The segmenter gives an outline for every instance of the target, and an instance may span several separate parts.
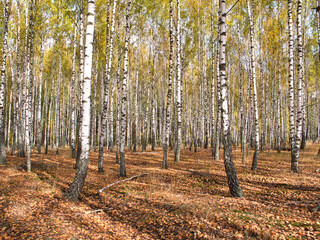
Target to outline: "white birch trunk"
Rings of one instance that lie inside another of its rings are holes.
[[[292,11],[292,0],[288,0],[288,16],[289,38],[289,89],[289,125],[290,133],[291,155],[291,167],[292,171],[297,172],[298,172],[298,163],[294,161],[295,159],[294,150],[295,136],[294,111],[294,58],[294,48],[293,50],[294,45],[293,32]]]
[[[299,153],[301,141],[302,133],[302,113],[301,109],[302,97],[302,90],[303,68],[303,50],[302,31],[301,27],[302,19],[302,1],[298,0],[297,5],[298,3],[297,10],[297,26],[298,48],[298,72],[297,97],[296,110],[297,114],[296,119],[296,130],[294,140],[294,149],[291,150],[293,151],[292,158],[292,171],[295,172],[299,172],[298,164],[299,160]]]
[[[168,86],[166,112],[165,110],[166,114],[164,128],[164,133],[163,150],[164,148],[163,159],[162,168],[167,169],[168,167],[168,150],[170,133],[171,123],[171,111],[172,91],[172,85],[173,65],[173,5],[172,0],[170,0],[170,16],[169,25],[170,45],[169,68]]]
[[[31,0],[30,7],[29,33],[28,36],[29,36],[28,40],[28,49],[29,49],[27,57],[27,76],[26,80],[27,90],[27,95],[25,107],[26,109],[26,131],[25,138],[27,150],[27,171],[30,172],[31,170],[31,155],[32,133],[32,101],[33,79],[33,48],[34,28],[33,30],[34,22],[34,0]]]
[[[125,148],[126,126],[126,114],[127,92],[127,86],[129,77],[128,70],[128,50],[129,46],[130,28],[130,17],[131,1],[129,0],[127,4],[126,13],[126,30],[125,39],[124,58],[123,79],[122,89],[121,116],[121,121],[120,152],[120,176],[122,177],[126,177],[125,160]]]
[[[4,0],[3,2],[4,10],[3,31],[3,40],[2,61],[1,70],[0,91],[0,165],[5,165],[6,163],[6,159],[5,140],[5,133],[4,128],[5,124],[4,107],[5,87],[5,83],[6,59],[8,48],[8,27],[9,17],[8,0]]]
[[[22,144],[21,134],[21,130],[20,103],[21,99],[20,97],[21,93],[20,86],[21,82],[20,75],[20,2],[21,1],[17,0],[17,13],[18,17],[17,22],[18,20],[17,27],[17,32],[16,53],[16,100],[15,115],[14,128],[16,141],[13,141],[12,150],[11,156],[12,155],[14,155],[16,146],[16,142],[17,143],[19,151],[19,153],[23,152],[22,149],[23,149]]]
[[[95,19],[95,0],[89,0],[88,3],[87,24],[86,31],[85,52],[84,67],[84,80],[82,94],[82,106],[83,104],[82,111],[83,120],[82,118],[81,147],[81,154],[79,164],[73,181],[68,190],[67,195],[69,199],[74,201],[78,199],[86,178],[89,161],[90,139],[90,120],[91,88],[92,69],[93,51],[93,42]]]
[[[251,1],[247,0],[247,5],[249,18],[250,26],[250,52],[251,72],[252,81],[253,99],[253,104],[254,126],[254,131],[255,145],[255,149],[251,169],[256,171],[257,167],[257,162],[259,151],[259,122],[258,115],[259,117],[258,108],[258,102],[257,89],[256,78],[255,65],[256,63],[254,49],[254,19],[251,10],[250,2]]]
[[[242,197],[244,196],[240,187],[235,168],[232,158],[232,149],[230,129],[230,124],[228,112],[227,94],[226,71],[226,42],[227,38],[226,33],[226,6],[225,0],[220,0],[220,7],[221,15],[219,21],[221,31],[220,36],[220,63],[219,61],[220,69],[221,92],[222,118],[222,127],[224,143],[224,163],[228,181],[229,188],[230,192],[233,197]]]
[[[102,117],[101,129],[101,133],[99,141],[99,152],[98,167],[98,171],[103,172],[103,148],[105,141],[106,137],[107,123],[107,119],[109,95],[110,88],[111,70],[113,55],[113,44],[114,40],[115,24],[115,15],[117,4],[117,0],[114,0],[112,14],[111,25],[110,40],[110,44],[109,42],[106,44],[108,49],[105,51],[107,51],[106,58],[106,72],[104,84],[104,99]]]
[[[139,95],[139,68],[140,64],[139,53],[139,47],[137,48],[136,57],[137,57],[136,64],[136,68],[135,85],[135,104],[134,102],[135,108],[135,128],[135,132],[133,146],[133,152],[135,152],[137,151],[138,137],[140,134],[138,125],[139,115],[138,97]]]
[[[43,82],[43,76],[42,78],[43,72],[44,53],[45,49],[44,42],[44,33],[42,33],[41,36],[40,56],[41,60],[40,65],[39,87],[39,92],[37,114],[37,148],[39,155],[41,152],[42,134],[42,98],[43,86],[42,88]]]
[[[72,158],[76,158],[76,113],[75,104],[76,100],[75,83],[76,72],[75,71],[76,55],[77,45],[77,39],[76,41],[77,35],[77,23],[75,20],[74,28],[73,51],[72,64],[72,68],[71,87],[71,142]]]

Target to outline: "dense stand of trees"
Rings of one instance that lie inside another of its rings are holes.
[[[1,35],[0,132],[0,164],[6,164],[6,153],[26,158],[27,172],[32,170],[32,155],[35,151],[47,154],[49,147],[59,154],[59,148],[70,147],[75,163],[76,175],[66,195],[73,200],[78,199],[87,174],[90,150],[99,151],[98,171],[103,172],[104,152],[116,150],[117,161],[120,165],[120,176],[126,176],[125,157],[126,148],[136,152],[163,148],[162,168],[167,168],[171,165],[168,151],[174,151],[174,162],[183,161],[180,149],[196,151],[200,148],[211,148],[213,160],[220,161],[219,149],[223,147],[225,168],[231,195],[237,197],[243,196],[237,176],[232,153],[240,144],[243,162],[247,161],[249,149],[254,149],[251,170],[259,168],[259,152],[273,149],[291,151],[292,172],[299,173],[299,151],[304,148],[308,140],[320,141],[319,67],[320,61],[320,0],[289,1],[270,0],[266,1],[184,0],[152,1],[108,0],[69,1],[2,0]]]

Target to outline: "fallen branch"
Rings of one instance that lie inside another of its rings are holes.
[[[98,193],[99,194],[108,188],[110,188],[110,187],[119,183],[135,179],[139,177],[140,177],[150,174],[148,173],[144,173],[142,174],[136,175],[129,178],[128,178],[121,180],[118,181],[108,185],[108,186],[105,187],[99,190]]]
[[[114,209],[116,208],[109,208],[105,209],[99,209],[95,210],[82,213],[78,213],[75,215],[89,214],[98,212],[102,212],[109,211]]]

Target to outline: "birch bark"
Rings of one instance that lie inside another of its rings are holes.
[[[103,172],[103,148],[105,141],[106,137],[107,123],[107,119],[109,95],[110,87],[111,70],[113,54],[113,44],[114,40],[115,24],[115,15],[117,4],[117,0],[114,0],[112,14],[111,25],[110,38],[110,42],[107,42],[106,47],[107,45],[106,53],[107,51],[106,58],[106,71],[104,85],[104,99],[102,117],[101,129],[101,133],[99,141],[99,149],[98,170],[99,172]],[[108,40],[108,35],[107,38]]]
[[[4,0],[3,3],[4,8],[3,37],[4,35],[3,40],[2,61],[1,70],[0,91],[0,165],[5,165],[6,163],[6,159],[5,140],[5,132],[4,127],[5,125],[4,108],[5,84],[6,59],[7,55],[8,47],[8,29],[9,13],[8,0]]]
[[[224,163],[228,181],[229,188],[230,192],[233,197],[243,197],[244,195],[240,187],[235,168],[232,158],[232,147],[230,129],[230,124],[228,112],[227,94],[226,73],[226,42],[227,38],[226,33],[226,5],[225,0],[220,0],[220,10],[221,14],[220,16],[219,23],[221,31],[220,36],[220,59],[219,63],[220,67],[221,92],[222,126],[224,145]]]
[[[167,97],[166,114],[164,128],[164,135],[163,150],[164,148],[163,155],[163,159],[162,168],[167,169],[168,167],[168,150],[170,133],[171,121],[171,111],[172,91],[172,85],[173,65],[173,5],[172,0],[170,0],[170,18],[169,25],[170,45],[169,66],[168,88]]]
[[[125,39],[124,58],[123,79],[122,91],[122,95],[121,120],[121,124],[120,155],[120,176],[122,177],[126,177],[125,158],[125,147],[126,125],[126,115],[127,93],[127,87],[129,75],[128,72],[128,57],[130,30],[130,19],[131,1],[129,0],[127,4],[126,11],[126,30]]]
[[[89,161],[90,139],[90,121],[91,85],[92,71],[93,49],[93,42],[95,19],[95,0],[89,0],[88,3],[87,24],[86,31],[85,52],[84,67],[84,80],[82,94],[82,106],[83,104],[82,111],[83,117],[82,121],[81,144],[81,154],[79,163],[74,179],[69,188],[66,195],[71,200],[75,201],[78,199],[86,178]]]

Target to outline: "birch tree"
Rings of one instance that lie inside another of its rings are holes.
[[[292,11],[293,3],[292,5],[292,0],[288,0],[288,16],[289,38],[289,90],[289,123],[290,133],[291,155],[291,170],[294,172],[298,172],[298,158],[296,158],[295,149],[295,133],[294,110],[294,57],[294,48],[293,50],[294,45],[293,32]]]
[[[215,71],[214,72],[215,66],[215,58],[214,54],[215,50],[214,29],[213,9],[213,1],[211,1],[211,32],[212,36],[211,39],[212,43],[211,50],[211,61],[212,65],[211,72],[211,143],[212,155],[214,152],[214,138],[215,130],[214,132],[215,126],[214,128],[215,124],[215,79],[214,75]]]
[[[170,133],[171,121],[171,111],[172,91],[172,85],[173,65],[173,5],[172,0],[170,0],[170,9],[169,30],[170,45],[169,66],[168,86],[167,99],[167,103],[165,113],[166,114],[165,118],[164,131],[163,152],[163,159],[162,168],[167,169],[168,167],[168,150]]]
[[[107,49],[106,50],[106,71],[104,85],[104,95],[103,108],[101,124],[101,134],[99,140],[99,152],[98,167],[98,171],[103,172],[103,148],[105,141],[106,137],[107,125],[107,119],[109,95],[110,88],[111,70],[113,54],[113,44],[114,40],[115,24],[115,15],[117,4],[117,0],[114,0],[113,6],[111,23],[110,42],[108,41],[106,45]]]
[[[240,187],[235,168],[232,157],[232,147],[230,129],[230,124],[228,112],[227,92],[226,71],[226,39],[227,41],[226,34],[226,5],[225,0],[220,0],[220,16],[219,20],[220,30],[220,34],[219,38],[220,44],[220,56],[219,63],[220,67],[221,95],[221,107],[223,139],[224,147],[224,163],[228,181],[229,188],[230,192],[233,197],[242,197],[244,196]]]
[[[25,138],[27,150],[27,171],[30,172],[31,170],[31,155],[32,133],[32,98],[33,76],[33,47],[34,31],[33,26],[34,28],[34,0],[31,0],[30,7],[29,33],[28,34],[29,38],[28,39],[28,47],[29,51],[27,57],[27,77],[26,81],[27,89],[27,95],[25,109],[26,107],[26,131]]]
[[[297,114],[296,119],[296,127],[294,139],[294,147],[292,150],[292,171],[297,173],[298,172],[299,172],[298,164],[299,160],[299,152],[301,143],[302,131],[302,113],[301,108],[302,98],[302,94],[303,62],[303,50],[302,31],[301,27],[302,19],[302,2],[303,1],[299,0],[297,2],[297,26],[298,48],[298,75],[297,82],[298,80],[297,88],[297,92],[296,96],[297,100],[296,107]]]
[[[177,132],[176,141],[175,158],[175,162],[179,162],[180,160],[180,152],[182,136],[182,126],[181,128],[182,120],[182,106],[181,85],[181,39],[180,34],[181,36],[180,21],[180,0],[177,0],[177,90],[176,101],[177,121]]]
[[[77,42],[76,38],[77,34],[77,29],[76,24],[77,26],[76,20],[74,26],[73,46],[72,68],[71,87],[71,142],[72,158],[75,158],[76,156],[76,148],[75,150],[76,144],[76,118],[75,99],[76,95],[75,82],[76,75],[75,70],[76,58]]]
[[[6,65],[6,60],[8,49],[8,29],[9,15],[9,11],[8,0],[3,0],[4,13],[3,28],[3,40],[2,59],[1,70],[0,91],[0,165],[5,165],[6,163],[6,159],[5,140],[5,120],[4,109],[5,87]]]
[[[91,88],[92,69],[93,53],[93,41],[95,21],[95,0],[89,0],[88,3],[87,21],[86,34],[85,48],[84,71],[84,80],[82,92],[82,101],[83,106],[82,111],[83,120],[82,118],[81,147],[81,154],[79,164],[73,181],[69,187],[66,195],[69,199],[74,201],[78,199],[86,178],[89,161],[90,139],[90,120]]]
[[[320,61],[320,0],[317,0],[317,6],[316,10],[317,14],[317,32],[318,40],[317,38],[318,42],[318,47],[319,63]],[[320,147],[317,155],[320,156]],[[320,106],[317,108],[320,109]]]
[[[42,135],[42,101],[41,101],[43,89],[42,83],[43,81],[43,71],[44,53],[45,49],[44,42],[44,33],[41,34],[41,38],[40,55],[41,60],[40,67],[39,86],[38,111],[37,120],[37,149],[39,154],[41,153]]]
[[[258,161],[257,162],[259,151],[259,120],[258,115],[259,117],[258,108],[258,104],[257,87],[256,80],[255,61],[254,36],[254,19],[251,11],[250,0],[247,0],[247,5],[249,18],[250,28],[250,59],[251,71],[252,87],[253,95],[254,125],[254,126],[255,148],[254,153],[251,170],[256,170]]]
[[[135,129],[135,131],[133,143],[133,152],[136,152],[137,150],[138,135],[140,134],[139,131],[138,123],[139,119],[139,108],[138,104],[139,88],[139,69],[140,63],[139,54],[138,49],[139,51],[139,47],[138,45],[136,56],[136,67],[135,86],[135,90],[134,97],[135,95],[134,102],[134,107],[135,105],[134,111],[135,125],[134,123]]]
[[[125,147],[126,125],[126,115],[127,93],[127,87],[129,75],[128,72],[128,57],[130,30],[130,17],[131,1],[129,0],[128,1],[126,9],[126,28],[125,39],[124,58],[123,79],[122,91],[121,122],[121,129],[120,150],[120,176],[125,177],[126,177],[125,160]]]

